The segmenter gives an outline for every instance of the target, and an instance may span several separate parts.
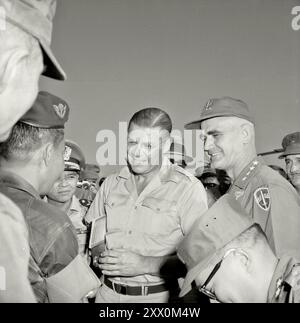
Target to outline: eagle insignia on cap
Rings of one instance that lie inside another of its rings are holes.
[[[66,146],[65,145],[64,156],[64,161],[68,161],[70,158],[72,151],[72,149],[70,147]]]
[[[265,211],[268,211],[270,208],[270,196],[269,189],[266,187],[260,187],[254,192],[254,196],[255,200],[259,207]]]
[[[62,104],[63,103],[61,103],[57,105],[53,105],[53,107],[57,115],[62,119],[64,118],[67,108],[67,106]]]
[[[211,110],[212,109],[213,99],[209,99],[205,105],[204,108],[206,110]]]

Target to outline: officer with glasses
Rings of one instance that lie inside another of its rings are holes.
[[[198,221],[193,227],[192,231],[184,238],[178,249],[178,256],[185,263],[188,270],[180,295],[183,296],[190,291],[194,284],[199,290],[211,299],[226,303],[287,303],[300,303],[300,261],[287,255],[282,255],[280,259],[277,258],[269,245],[265,235],[261,228],[243,210],[235,198],[230,195],[226,194],[217,201]]]

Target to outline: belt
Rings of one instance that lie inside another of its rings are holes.
[[[121,284],[116,283],[112,281],[105,277],[104,278],[104,284],[111,289],[120,294],[134,296],[145,296],[149,294],[159,293],[168,290],[165,284],[154,285],[146,286],[132,286]]]

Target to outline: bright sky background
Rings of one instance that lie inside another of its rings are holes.
[[[183,124],[199,117],[200,109],[210,97],[233,96],[244,100],[255,114],[258,152],[279,148],[284,134],[300,130],[300,31],[293,30],[291,24],[294,17],[291,13],[292,8],[300,4],[300,0],[98,0],[59,0],[53,34],[53,50],[67,73],[68,81],[62,82],[42,78],[41,88],[64,98],[71,106],[71,116],[66,130],[67,138],[74,140],[81,146],[89,162],[96,162],[96,151],[102,145],[96,142],[96,134],[103,129],[110,129],[117,133],[119,121],[128,121],[135,111],[148,106],[159,106],[170,114],[176,129],[183,129]],[[275,156],[266,158],[266,162],[284,166]],[[113,169],[106,167],[101,167],[103,176]]]

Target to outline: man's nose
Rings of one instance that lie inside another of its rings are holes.
[[[300,163],[294,162],[292,162],[291,171],[291,173],[296,173],[300,172]]]
[[[207,151],[211,150],[213,148],[214,144],[214,142],[212,136],[207,136],[204,141],[204,150]]]

